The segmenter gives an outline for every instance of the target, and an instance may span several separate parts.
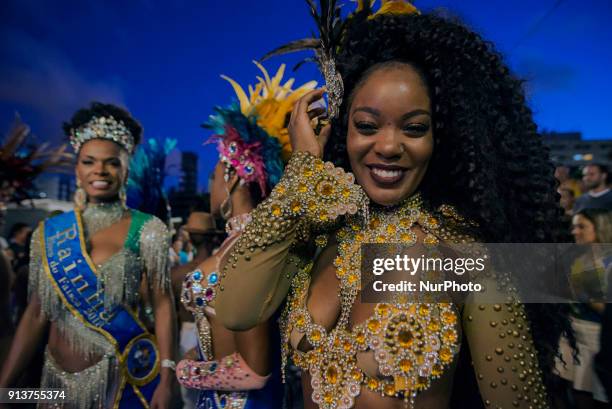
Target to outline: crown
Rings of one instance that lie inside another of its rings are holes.
[[[112,141],[124,148],[131,154],[135,146],[134,137],[122,121],[115,120],[112,116],[104,117],[93,117],[89,122],[76,129],[72,129],[70,133],[70,142],[75,151],[78,153],[83,144],[93,139],[103,139]]]

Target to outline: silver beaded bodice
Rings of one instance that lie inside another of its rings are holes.
[[[47,387],[77,388],[74,392],[87,397],[83,402],[105,398],[103,391],[116,375],[116,361],[113,347],[104,336],[88,328],[71,314],[62,302],[51,283],[43,267],[41,247],[43,243],[40,229],[36,229],[32,237],[30,260],[29,283],[29,295],[37,294],[40,299],[42,313],[56,325],[63,339],[67,341],[76,354],[86,357],[103,356],[102,360],[86,370],[88,374],[98,373],[99,379],[82,382],[72,382],[76,374],[65,373],[52,358],[48,351],[43,374],[43,381]],[[170,286],[168,258],[169,236],[167,226],[157,218],[153,217],[143,224],[135,238],[140,242],[138,255],[126,245],[102,264],[96,265],[99,289],[104,289],[104,306],[107,311],[119,304],[135,307],[140,303],[139,291],[143,273],[146,274],[148,284],[168,291]],[[104,205],[91,205],[82,213],[86,244],[89,251],[89,239],[96,233],[116,223],[130,211],[117,203]]]

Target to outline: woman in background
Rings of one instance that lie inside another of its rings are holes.
[[[215,304],[216,293],[224,289],[218,285],[221,260],[225,257],[251,219],[250,211],[266,197],[278,181],[291,150],[286,125],[290,113],[296,100],[315,87],[315,82],[306,83],[296,90],[292,90],[293,78],[282,84],[284,64],[272,79],[263,67],[258,64],[264,77],[251,91],[249,97],[236,82],[224,76],[233,85],[240,102],[226,109],[218,108],[206,126],[216,132],[210,142],[216,142],[219,156],[211,182],[211,213],[224,217],[228,236],[216,254],[200,264],[196,270],[187,275],[183,288],[182,302],[195,315],[199,338],[199,360],[189,359],[180,362],[177,371],[178,380],[185,386],[202,390],[197,408],[281,408],[283,404],[278,358],[278,330],[273,317],[246,331],[233,332],[227,329],[216,319]],[[244,277],[250,275],[251,271],[243,270]]]
[[[598,254],[600,249],[594,247],[592,257],[583,257],[578,259],[572,267],[570,282],[573,298],[584,302],[572,304],[571,323],[575,334],[578,353],[577,357],[579,362],[575,361],[570,347],[565,339],[561,339],[560,348],[562,354],[563,362],[557,361],[556,368],[561,378],[567,381],[569,387],[572,391],[573,404],[579,409],[594,409],[607,407],[609,400],[601,381],[595,371],[595,355],[600,351],[601,341],[602,316],[606,305],[602,302],[593,302],[588,299],[604,300],[606,281],[606,274],[610,272],[611,262],[610,255]],[[577,212],[572,219],[572,232],[576,243],[582,245],[612,243],[612,211],[605,209],[584,209]]]

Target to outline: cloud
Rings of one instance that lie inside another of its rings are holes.
[[[531,91],[543,91],[547,92],[554,91],[565,91],[573,87],[576,77],[576,73],[574,67],[564,64],[552,63],[538,57],[524,57],[517,63],[517,70],[520,75],[528,81],[527,85]]]
[[[93,100],[122,104],[124,100],[119,79],[94,79],[88,78],[76,68],[69,58],[64,55],[55,47],[23,31],[5,28],[0,30],[0,58],[3,62],[0,68],[0,103],[17,108],[30,109],[39,116],[41,130],[55,135],[59,133],[61,123],[70,117],[75,110]]]

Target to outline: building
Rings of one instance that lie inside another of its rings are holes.
[[[179,187],[179,191],[186,194],[190,194],[194,195],[197,194],[198,188],[198,155],[193,152],[182,152],[181,159],[181,171],[182,175]]]
[[[542,132],[544,144],[550,149],[550,155],[551,159],[555,165],[564,165],[571,168],[585,165],[591,163],[603,164],[608,166],[612,165],[612,140],[583,140],[581,132],[569,132],[565,133],[551,132]]]
[[[172,217],[181,218],[185,222],[191,210],[195,204],[203,200],[201,195],[198,192],[198,155],[193,152],[182,152],[181,157],[181,175],[178,189],[171,188],[168,197],[172,211]]]
[[[71,202],[76,188],[76,179],[74,173],[43,173],[36,179],[34,185],[36,190],[32,193],[35,198],[47,198],[57,200]]]

